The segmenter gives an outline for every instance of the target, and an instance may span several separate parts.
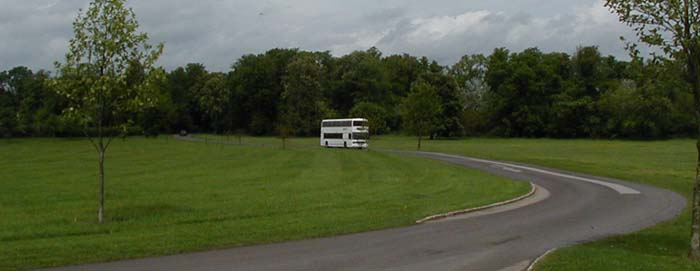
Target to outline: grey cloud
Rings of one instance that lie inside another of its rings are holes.
[[[429,1],[415,0],[355,1],[299,0],[292,2],[281,0],[204,0],[200,1],[180,0],[135,0],[128,3],[134,10],[141,24],[141,30],[148,32],[153,43],[164,42],[167,47],[160,63],[169,69],[191,62],[200,62],[213,70],[227,70],[232,63],[243,54],[258,53],[277,47],[296,47],[307,50],[329,51],[337,55],[376,46],[386,54],[406,53],[432,58],[449,65],[467,53],[489,53],[496,47],[506,47],[515,50],[536,46],[546,51],[572,51],[579,45],[599,45],[603,53],[624,57],[625,53],[618,39],[620,35],[630,35],[630,31],[604,9],[600,0],[471,0],[443,0]],[[34,69],[52,69],[52,61],[61,60],[67,49],[67,42],[72,36],[71,23],[78,10],[87,6],[88,0],[38,0],[34,1],[0,0],[0,71],[22,64]]]
[[[445,64],[455,63],[463,54],[483,53],[488,54],[496,47],[506,47],[516,52],[531,47],[537,47],[544,51],[562,51],[572,53],[578,46],[597,45],[604,54],[612,54],[625,59],[627,55],[617,37],[622,36],[634,37],[627,27],[619,23],[614,15],[608,13],[599,1],[592,4],[556,14],[546,15],[534,15],[523,12],[506,13],[485,10],[477,11],[468,11],[455,16],[437,16],[421,18],[418,25],[398,25],[385,37],[379,43],[379,49],[405,52],[432,57]],[[420,28],[431,28],[434,32],[436,27],[445,29],[447,33],[437,42],[431,40],[432,36]],[[480,12],[488,12],[487,16],[480,17]],[[479,18],[473,20],[463,19],[464,18]],[[417,35],[423,37],[415,39]]]
[[[393,7],[395,8],[390,8],[372,12],[364,16],[365,20],[370,23],[382,23],[394,21],[403,17],[406,13],[405,8],[399,7]]]

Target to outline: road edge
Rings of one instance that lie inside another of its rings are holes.
[[[529,266],[525,269],[522,271],[533,271],[536,265],[543,259],[550,254],[557,250],[559,248],[553,248],[551,249],[550,249],[541,255],[531,262]]]
[[[499,207],[521,201],[530,197],[534,195],[537,191],[537,186],[532,182],[530,182],[531,188],[530,192],[524,195],[512,199],[483,206],[454,211],[446,213],[438,214],[429,216],[419,220],[415,221],[415,224],[422,224],[428,222],[442,219],[455,216],[474,212]]]

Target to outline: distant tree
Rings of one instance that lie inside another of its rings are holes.
[[[323,99],[321,84],[322,67],[313,54],[303,53],[297,56],[288,66],[286,75],[283,80],[284,88],[280,101],[281,114],[278,118],[279,122],[289,122],[284,125],[291,129],[288,132],[294,135],[306,136],[316,134],[319,129],[319,123],[328,113],[328,109]]]
[[[507,50],[497,49],[489,59],[489,70],[486,75],[487,81],[492,88],[488,98],[493,123],[502,135],[516,137],[530,137],[543,136],[542,131],[547,120],[544,115],[548,100],[544,97],[542,75],[540,71],[542,54],[537,48],[531,48],[522,52],[509,55]]]
[[[374,135],[379,134],[385,133],[387,128],[387,113],[385,109],[381,106],[377,104],[368,102],[360,102],[353,107],[350,112],[350,117],[357,118],[365,118],[369,120],[370,134]]]
[[[0,127],[6,127],[7,135],[36,136],[49,135],[53,135],[53,131],[56,125],[50,123],[56,120],[55,116],[52,116],[54,107],[58,101],[56,95],[47,88],[46,82],[49,77],[48,72],[42,71],[34,72],[28,68],[19,66],[4,72],[0,73],[0,92],[3,97],[0,97],[4,105],[2,110],[8,113],[0,113],[0,115],[6,116],[0,118]]]
[[[384,117],[386,121],[386,131],[396,131],[401,129],[400,124],[400,117],[399,106],[401,99],[407,96],[410,91],[412,86],[418,79],[420,75],[427,72],[417,57],[405,54],[400,55],[392,55],[382,59],[383,69],[387,75],[388,87],[390,91],[390,103],[384,105],[373,103],[383,107],[385,113]],[[383,133],[382,130],[377,132]]]
[[[418,142],[417,149],[420,150],[421,148],[422,137],[433,133],[440,128],[440,122],[439,118],[442,113],[441,101],[436,89],[428,83],[420,82],[413,86],[411,93],[406,97],[401,105],[401,112],[405,129],[412,134],[418,136]]]
[[[220,73],[211,73],[203,78],[203,80],[197,83],[194,87],[199,106],[203,114],[203,123],[208,124],[206,127],[212,129],[216,133],[227,130],[222,122],[225,116],[224,115],[227,111],[230,94],[230,90],[226,85],[226,78],[224,74]]]
[[[335,64],[335,68],[332,72],[333,80],[329,94],[331,106],[342,115],[348,115],[353,106],[360,102],[371,102],[385,106],[390,104],[393,98],[386,71],[382,65],[381,52],[375,48],[371,48],[366,51],[356,51],[349,54],[338,59]]]
[[[465,134],[470,135],[477,135],[483,132],[486,122],[487,115],[485,111],[485,95],[489,92],[490,88],[486,81],[486,73],[488,70],[488,58],[480,54],[475,55],[465,55],[459,61],[449,68],[449,75],[453,77],[463,97],[463,111],[461,115],[461,121]]]
[[[155,68],[155,63],[163,51],[162,43],[154,48],[148,44],[148,34],[137,32],[138,24],[133,11],[125,6],[125,0],[93,0],[85,13],[80,12],[73,23],[75,36],[71,41],[64,63],[55,63],[60,74],[53,83],[54,88],[69,102],[65,113],[80,120],[84,127],[84,131],[98,154],[99,194],[98,221],[103,222],[105,191],[105,178],[104,165],[106,152],[116,133],[115,128],[124,131],[137,113],[154,105],[154,87],[161,78],[163,73],[161,69]],[[135,64],[143,71],[143,78],[136,80],[127,77]]]
[[[256,55],[245,55],[234,64],[228,80],[229,87],[232,91],[232,97],[239,108],[234,109],[240,114],[236,121],[247,128],[248,132],[255,135],[271,134],[275,132],[275,125],[280,112],[280,98],[284,88],[283,80],[287,74],[288,66],[295,58],[299,50],[295,49],[273,49],[264,54]]]
[[[2,71],[4,72],[0,72],[0,136],[5,137],[11,137],[15,131],[16,125],[16,95],[12,85],[11,86],[10,74],[6,71]]]
[[[477,109],[481,107],[481,102],[483,99],[483,95],[488,91],[489,87],[485,79],[486,74],[488,67],[488,60],[484,55],[479,54],[475,55],[465,55],[449,69],[449,75],[453,77],[465,98],[465,107],[468,108]]]
[[[286,149],[287,144],[287,140],[292,134],[295,129],[293,125],[293,120],[291,116],[287,115],[280,117],[276,125],[277,134],[280,139],[282,144],[281,147],[283,150]]]
[[[387,76],[388,84],[394,98],[401,97],[406,97],[410,91],[411,87],[414,83],[424,71],[421,67],[420,61],[416,57],[405,54],[393,55],[383,58],[382,61]]]
[[[577,137],[586,136],[597,138],[602,136],[603,132],[603,120],[596,103],[603,94],[609,90],[609,75],[610,71],[607,60],[600,53],[597,47],[593,46],[579,47],[570,62],[571,76],[564,86],[559,86],[560,92],[555,99],[555,106],[558,119],[557,123],[567,126],[571,129],[559,129],[560,133],[559,136]]]
[[[690,250],[689,255],[692,259],[700,260],[700,1],[694,0],[679,0],[675,1],[657,0],[606,0],[605,5],[619,15],[620,20],[633,27],[641,42],[662,49],[666,56],[684,63],[685,80],[690,87],[695,100],[696,121],[698,129],[698,140],[696,146],[698,157],[696,165],[696,176],[693,190]],[[630,44],[632,51],[636,54],[636,45]]]
[[[441,115],[439,117],[438,129],[430,135],[432,140],[434,136],[453,137],[462,136],[464,133],[464,127],[462,126],[461,119],[462,113],[464,108],[465,98],[453,77],[450,76],[441,72],[439,73],[432,72],[421,75],[418,82],[424,82],[432,86],[435,90],[440,100],[442,107]]]
[[[177,132],[181,130],[195,130],[196,126],[201,125],[202,117],[203,113],[197,98],[197,90],[196,86],[206,79],[208,72],[203,64],[195,63],[190,63],[183,67],[179,67],[168,73],[167,78],[166,88],[172,102],[175,116],[175,122],[171,128]]]
[[[179,133],[182,129],[189,130],[189,127],[184,127],[180,126],[184,114],[180,111],[178,105],[173,101],[173,97],[171,95],[170,83],[166,74],[166,79],[160,81],[156,87],[157,90],[155,94],[157,97],[155,107],[148,108],[141,113],[139,118],[137,124],[142,127],[146,136],[156,136],[160,133],[172,134]]]

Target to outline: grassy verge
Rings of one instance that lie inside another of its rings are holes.
[[[95,224],[97,199],[96,154],[86,140],[46,139],[16,139],[0,141],[0,271],[104,261],[325,236],[407,225],[426,215],[482,205],[519,196],[529,191],[529,185],[434,161],[370,151],[300,148],[281,150],[274,146],[263,147],[255,145],[234,146],[185,142],[162,138],[156,139],[129,138],[125,141],[117,140],[108,152],[106,167],[107,181],[106,224]],[[313,139],[300,139],[300,144],[309,144]]]
[[[450,140],[424,141],[423,150],[466,155],[491,159],[515,161],[597,175],[611,177],[648,184],[672,190],[691,198],[695,159],[694,140],[642,141],[574,140],[530,139],[467,139],[465,140]],[[686,257],[689,241],[690,210],[686,209],[681,216],[673,220],[636,233],[559,250],[546,258],[538,265],[537,270],[700,270],[700,263],[690,261]],[[372,148],[384,148],[416,150],[416,139],[406,137],[386,136],[373,138],[371,144]]]

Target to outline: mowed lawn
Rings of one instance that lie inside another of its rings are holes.
[[[157,139],[132,138],[114,141],[108,152],[106,167],[106,224],[96,224],[97,192],[97,155],[86,139],[0,139],[0,270],[25,269],[170,254],[333,235],[408,225],[427,215],[486,204],[516,197],[529,191],[530,185],[427,159],[369,151],[310,148],[293,148],[282,150],[272,144],[241,146],[178,141],[161,137]]]
[[[695,140],[639,141],[585,140],[521,139],[466,139],[464,140],[446,140],[424,141],[423,150],[457,154],[500,160],[515,161],[597,175],[607,176],[642,183],[673,190],[689,199],[692,197],[692,186],[695,174]],[[695,263],[687,259],[690,233],[690,213],[688,207],[681,216],[669,222],[635,233],[591,243],[562,249],[547,257],[537,266],[538,270],[700,270],[700,263]],[[387,136],[373,138],[372,147],[383,148],[416,150],[416,140],[408,137]]]

